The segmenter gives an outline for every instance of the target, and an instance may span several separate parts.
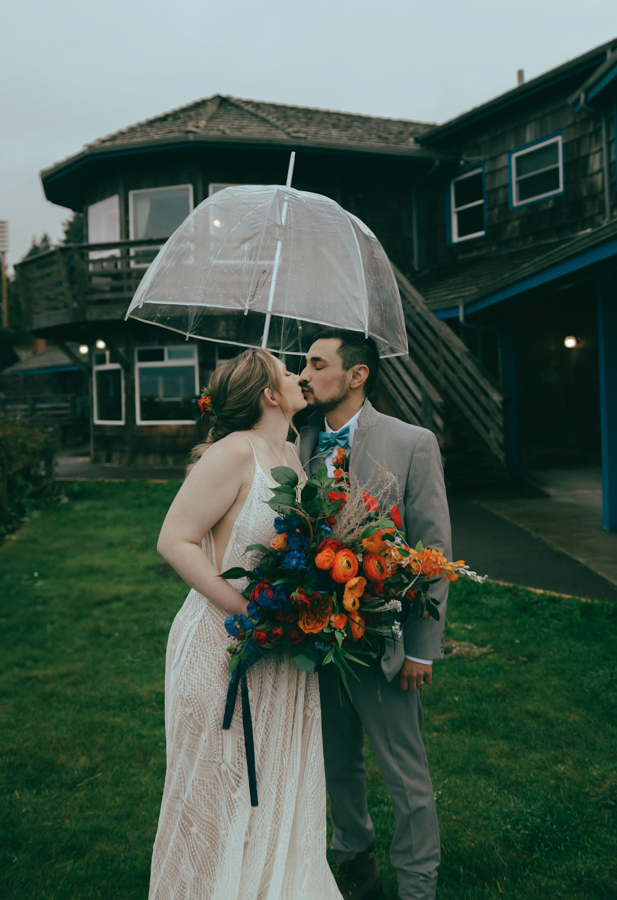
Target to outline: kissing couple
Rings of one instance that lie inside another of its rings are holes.
[[[325,463],[331,476],[333,455],[343,446],[349,457],[349,467],[360,483],[369,483],[377,460],[395,476],[408,543],[413,547],[418,540],[450,557],[450,526],[439,447],[433,433],[377,412],[368,399],[378,377],[379,357],[374,341],[359,333],[328,329],[315,338],[299,377],[265,349],[249,349],[215,369],[208,390],[216,413],[206,441],[193,449],[185,480],[167,514],[157,548],[191,589],[172,626],[167,646],[165,688],[167,770],[151,872],[149,900],[375,900],[384,892],[373,851],[375,835],[368,809],[363,741],[366,733],[392,801],[396,826],[389,857],[397,871],[399,900],[431,900],[435,895],[441,847],[434,798],[422,736],[421,688],[432,683],[432,660],[442,658],[447,582],[431,586],[430,594],[440,605],[440,622],[409,617],[389,656],[356,669],[359,680],[349,679],[350,697],[341,690],[333,664],[311,672],[299,671],[287,651],[266,654],[247,674],[259,789],[259,806],[251,807],[240,707],[227,732],[221,729],[229,679],[225,618],[246,612],[245,579],[224,580],[218,574],[232,567],[253,568],[261,555],[258,550],[246,552],[247,545],[268,545],[274,535],[270,470],[280,465],[292,468],[303,482]],[[293,416],[308,405],[315,410],[295,445],[287,440]],[[326,784],[333,826],[332,851],[339,866],[335,878],[326,859]]]

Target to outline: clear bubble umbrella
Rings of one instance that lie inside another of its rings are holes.
[[[265,347],[276,353],[304,354],[320,328],[331,326],[357,331],[374,338],[383,357],[407,354],[406,328],[397,284],[384,249],[368,227],[330,198],[280,185],[265,186],[245,185],[223,189],[202,202],[167,241],[145,275],[131,303],[127,315],[192,337],[247,347]]]

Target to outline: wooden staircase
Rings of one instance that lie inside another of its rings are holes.
[[[383,360],[377,390],[377,404],[383,409],[412,424],[428,428],[435,433],[443,452],[446,474],[450,483],[461,485],[497,480],[505,476],[504,419],[503,412],[504,394],[456,334],[430,310],[422,296],[396,267],[392,265],[398,284],[407,324],[409,358],[399,357]]]

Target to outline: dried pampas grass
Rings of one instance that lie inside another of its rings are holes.
[[[369,456],[375,466],[374,473],[368,482],[361,484],[353,473],[349,473],[349,484],[346,489],[347,501],[336,515],[336,522],[333,528],[333,538],[340,541],[359,541],[366,527],[367,511],[364,495],[366,493],[374,497],[377,502],[380,515],[387,518],[393,505],[398,505],[400,501],[400,491],[397,479],[386,467],[376,461],[373,457]],[[336,490],[336,485],[332,486],[331,490]]]

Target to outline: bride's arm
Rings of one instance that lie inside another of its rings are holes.
[[[233,505],[243,485],[253,477],[254,461],[250,443],[230,435],[207,450],[191,471],[170,507],[162,527],[156,549],[170,564],[185,582],[229,614],[244,613],[247,602],[226,580],[219,577],[217,569],[201,549],[202,539]]]

